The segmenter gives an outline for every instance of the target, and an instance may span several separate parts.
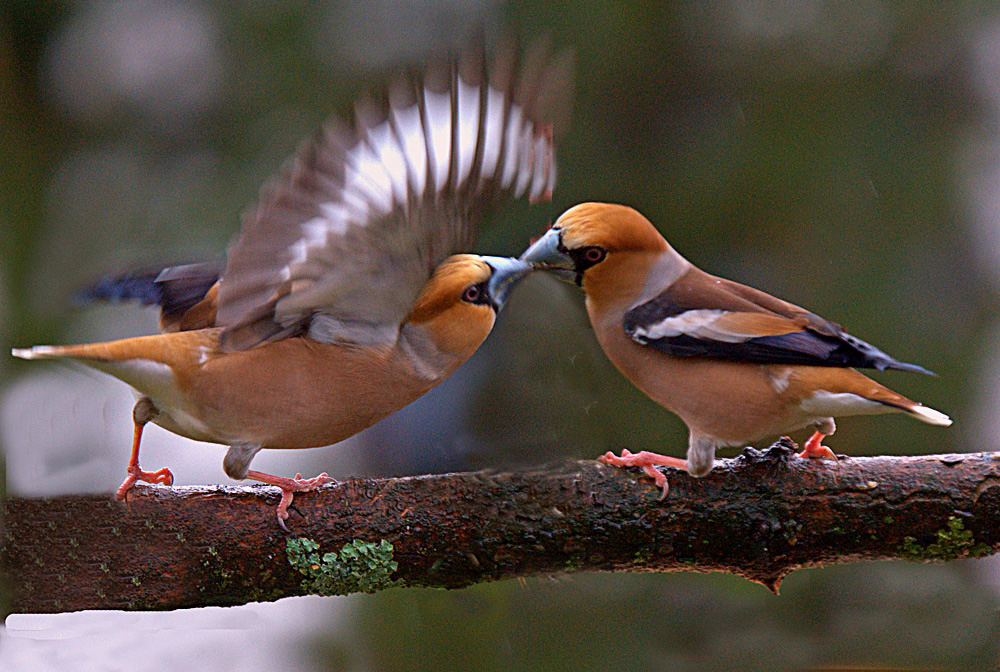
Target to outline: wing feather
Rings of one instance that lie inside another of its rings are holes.
[[[553,128],[563,125],[570,95],[571,60],[564,55],[552,56],[547,47],[530,51],[522,61],[516,48],[507,46],[488,64],[482,44],[478,42],[456,59],[433,62],[420,77],[396,77],[382,105],[366,99],[357,105],[350,128],[332,120],[295,154],[277,178],[263,189],[258,204],[245,215],[240,236],[233,245],[219,287],[217,323],[225,328],[222,347],[240,350],[302,330],[327,343],[390,340],[437,263],[471,245],[485,208],[499,197],[528,195],[535,200],[549,196],[554,179]]]
[[[898,361],[870,344],[847,333],[839,326],[794,305],[748,287],[710,276],[693,268],[658,296],[627,311],[622,322],[626,332],[636,342],[674,356],[715,358],[752,363],[890,369],[931,373],[919,366]]]

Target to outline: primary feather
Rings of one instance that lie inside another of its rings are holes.
[[[505,50],[488,69],[481,46],[466,51],[458,60],[433,64],[421,81],[403,77],[392,85],[385,105],[368,101],[359,106],[351,129],[332,121],[298,152],[279,177],[263,190],[259,204],[245,215],[241,236],[232,249],[219,288],[217,324],[226,328],[222,343],[229,349],[243,349],[302,330],[318,340],[369,343],[392,338],[393,330],[373,329],[373,325],[398,325],[410,310],[420,289],[443,258],[471,246],[486,202],[499,194],[538,198],[551,192],[555,177],[552,134],[566,112],[549,101],[564,99],[571,68],[570,57],[538,49],[519,63],[516,49]]]

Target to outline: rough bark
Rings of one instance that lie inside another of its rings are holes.
[[[398,586],[458,587],[505,578],[575,571],[719,571],[735,573],[776,591],[783,577],[796,568],[890,558],[935,561],[990,554],[1000,548],[1000,454],[965,454],[912,457],[842,458],[839,463],[795,458],[788,443],[779,442],[764,452],[749,449],[734,459],[720,460],[710,475],[700,480],[670,469],[670,494],[663,502],[651,480],[634,469],[618,470],[590,461],[571,461],[521,473],[478,472],[391,479],[351,479],[296,497],[288,535],[276,525],[277,489],[269,487],[137,487],[123,504],[108,495],[9,500],[5,506],[6,525],[3,558],[14,611],[38,613],[91,609],[166,609],[212,605],[232,605],[309,593],[331,594]]]

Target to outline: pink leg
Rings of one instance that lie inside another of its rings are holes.
[[[836,455],[827,447],[821,444],[826,435],[817,430],[806,443],[802,452],[797,455],[800,458],[829,459],[837,461]]]
[[[333,483],[334,479],[328,476],[325,472],[310,479],[303,479],[299,473],[293,479],[276,476],[252,470],[247,471],[246,478],[279,487],[283,493],[277,509],[278,522],[282,529],[288,532],[285,522],[289,517],[288,509],[296,492],[308,492],[328,483]]]
[[[659,466],[667,466],[687,471],[687,464],[684,460],[647,451],[641,451],[635,455],[626,449],[623,449],[621,457],[616,456],[610,451],[598,458],[599,462],[606,465],[618,467],[640,467],[645,474],[654,479],[657,486],[661,488],[662,493],[659,499],[663,500],[669,492],[669,486],[665,475],[654,467]]]
[[[128,492],[138,480],[150,483],[159,483],[170,486],[173,482],[173,475],[167,467],[154,472],[147,472],[140,469],[138,458],[142,433],[146,422],[136,418],[135,423],[133,444],[131,456],[127,469],[127,476],[116,492],[116,499],[120,501],[125,499]]]

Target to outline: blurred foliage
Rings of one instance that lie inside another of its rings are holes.
[[[778,598],[761,587],[715,575],[579,575],[477,586],[463,591],[413,590],[384,592],[363,603],[355,617],[356,640],[324,643],[331,669],[392,669],[412,672],[448,669],[509,670],[692,670],[771,671],[821,669],[845,665],[901,666],[905,669],[991,670],[1000,652],[1000,627],[995,618],[982,618],[995,606],[995,599],[976,590],[975,581],[931,566],[878,564],[864,567],[868,581],[858,581],[857,567],[802,571],[789,577]]]
[[[634,205],[651,219],[679,251],[706,270],[756,286],[814,310],[892,354],[942,373],[939,379],[887,373],[878,379],[957,418],[949,432],[896,417],[847,419],[830,445],[850,454],[939,452],[982,448],[969,426],[983,356],[982,335],[995,316],[994,295],[976,251],[959,168],[962,143],[991,121],[970,74],[971,44],[983,33],[1000,40],[996,5],[984,2],[595,2],[247,2],[42,2],[10,0],[0,7],[0,345],[61,341],[74,326],[65,302],[75,288],[105,271],[217,257],[238,227],[238,215],[287,154],[331,111],[347,115],[353,98],[379,85],[398,62],[417,63],[429,44],[452,43],[480,21],[494,37],[505,30],[575,49],[579,76],[573,125],[559,146],[560,183],[551,206],[505,208],[479,242],[481,252],[515,254],[566,207],[586,199]],[[732,576],[578,576],[566,581],[490,585],[459,592],[395,591],[360,601],[355,643],[327,644],[331,668],[454,669],[801,669],[824,664],[870,663],[983,670],[997,662],[997,596],[982,589],[963,564],[935,567],[881,564],[793,574],[779,599]],[[517,294],[487,345],[467,367],[484,375],[467,421],[475,437],[442,438],[449,468],[535,463],[622,447],[651,447],[680,454],[687,441],[682,424],[620,379],[594,342],[576,288],[533,277]],[[370,458],[372,471],[412,472],[435,467],[402,434],[394,438],[395,453]],[[157,42],[165,51],[144,60],[106,30]],[[188,41],[144,33],[155,18]],[[0,371],[28,371],[5,361]]]

